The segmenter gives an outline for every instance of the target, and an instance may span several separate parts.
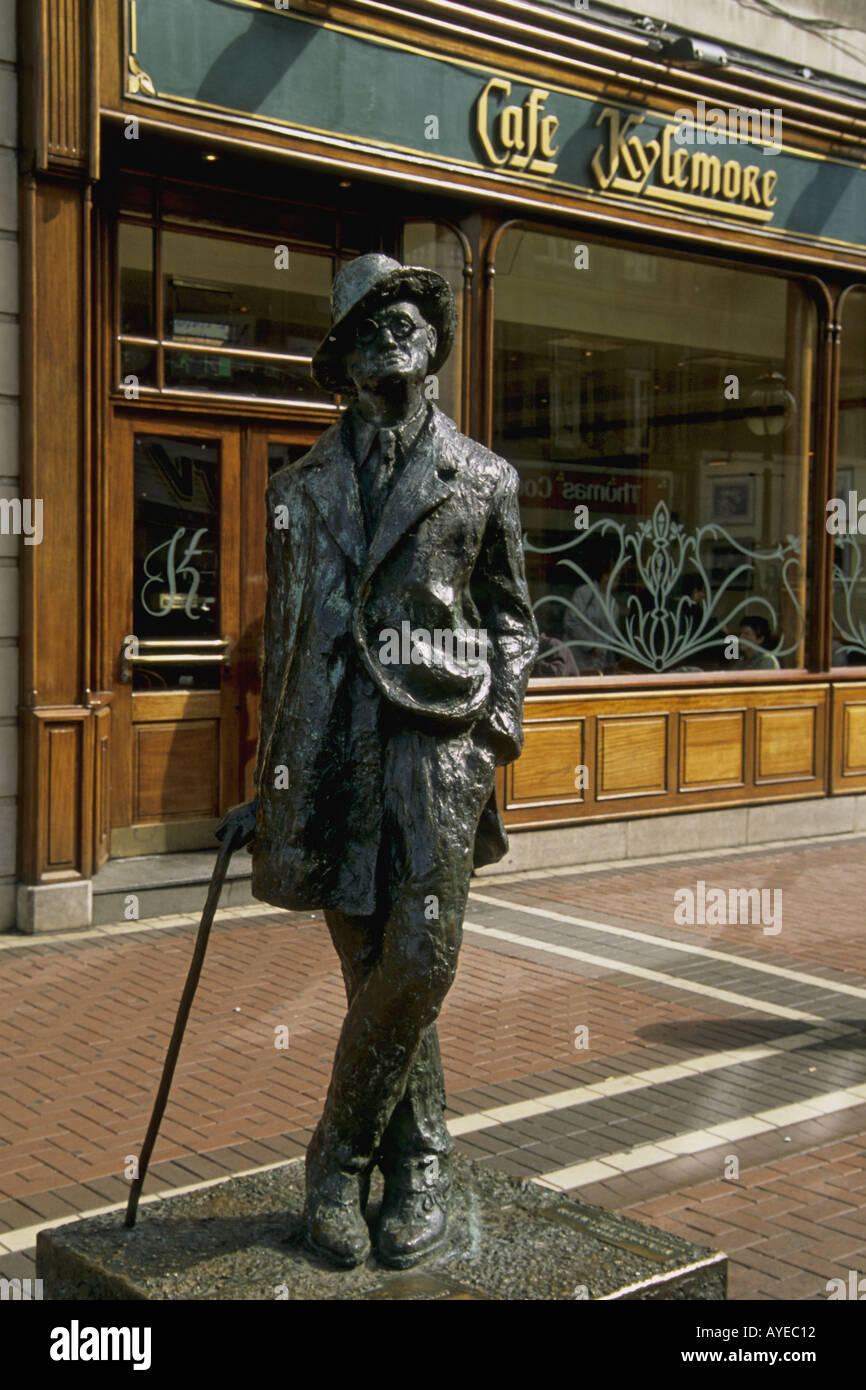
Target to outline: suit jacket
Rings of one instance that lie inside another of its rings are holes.
[[[252,886],[255,897],[286,907],[337,907],[363,916],[373,911],[374,845],[364,840],[376,792],[376,707],[384,698],[390,718],[445,736],[470,729],[473,738],[487,742],[499,764],[514,760],[522,749],[522,705],[537,648],[537,631],[525,582],[515,469],[459,431],[434,405],[402,471],[396,479],[368,548],[345,420],[332,425],[303,458],[274,474],[268,489],[267,596],[264,635],[265,654],[256,779],[258,799]],[[508,846],[494,794],[482,815],[475,841],[475,865],[500,859]],[[435,640],[440,634],[485,633],[487,660],[478,660],[478,649]],[[356,864],[357,902],[346,903],[345,871],[339,895],[333,887],[349,855]]]

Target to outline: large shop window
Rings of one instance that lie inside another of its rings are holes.
[[[843,307],[837,462],[835,497],[827,506],[827,526],[833,548],[833,637],[832,660],[834,667],[866,666],[866,498],[866,288],[858,288],[848,294]]]
[[[806,658],[806,547],[817,314],[798,283],[783,278],[613,247],[515,227],[504,231],[495,256],[493,447],[519,469],[528,579],[543,643],[536,676],[716,671],[728,673],[804,667]]]
[[[132,388],[188,394],[206,392],[241,398],[262,398],[334,404],[315,384],[310,373],[311,356],[329,327],[329,300],[333,269],[333,256],[280,244],[160,228],[124,221],[119,224],[118,247],[119,325],[119,386],[129,394]]]

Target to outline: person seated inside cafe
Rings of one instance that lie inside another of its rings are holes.
[[[614,634],[619,626],[620,606],[612,593],[617,581],[610,582],[614,560],[611,546],[601,545],[595,553],[587,556],[587,562],[583,567],[590,580],[576,587],[570,598],[571,610],[567,610],[562,624],[565,643],[574,643],[571,649],[581,674],[603,673],[614,668],[617,660],[617,651],[605,642],[605,633]]]
[[[741,621],[739,631],[740,652],[735,664],[738,670],[779,670],[779,661],[775,654],[766,648],[773,645],[772,629],[764,616],[757,615],[746,615]]]

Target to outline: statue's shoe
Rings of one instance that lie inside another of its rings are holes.
[[[345,1268],[351,1268],[363,1263],[369,1256],[371,1248],[370,1235],[363,1213],[366,1208],[370,1184],[370,1174],[348,1171],[327,1160],[322,1149],[321,1138],[317,1131],[311,1143],[306,1157],[306,1197],[304,1211],[305,1236],[308,1244],[314,1252]]]
[[[447,1238],[449,1183],[443,1182],[413,1188],[394,1180],[387,1180],[377,1230],[377,1252],[380,1262],[392,1268],[407,1269],[441,1247]]]
[[[370,1254],[371,1244],[366,1222],[362,1216],[358,1199],[341,1202],[327,1196],[315,1193],[308,1195],[304,1213],[306,1238],[311,1250],[343,1268],[352,1268],[364,1263]]]

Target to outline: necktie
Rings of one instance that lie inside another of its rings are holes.
[[[385,503],[390,492],[396,467],[397,456],[396,451],[397,437],[395,431],[383,428],[378,435],[377,445],[372,448],[361,473],[361,498],[368,530],[368,539],[374,535],[379,523]]]

